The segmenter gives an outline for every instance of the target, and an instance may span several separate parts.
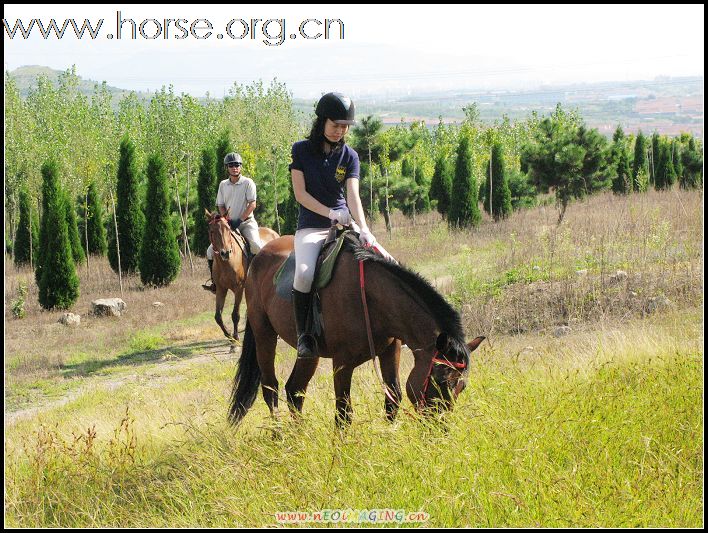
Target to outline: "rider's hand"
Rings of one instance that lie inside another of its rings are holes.
[[[351,221],[351,216],[349,210],[346,208],[341,208],[337,209],[330,209],[329,215],[329,219],[333,222],[341,225],[346,226],[350,225]]]
[[[240,219],[230,219],[229,222],[229,224],[232,230],[236,230],[239,227],[242,222],[242,220]]]
[[[372,233],[367,229],[362,229],[359,236],[361,244],[366,248],[371,249],[385,258],[390,261],[397,262],[378,242]]]

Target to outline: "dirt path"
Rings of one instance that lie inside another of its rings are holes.
[[[113,373],[109,376],[95,376],[83,378],[84,383],[78,388],[69,392],[65,396],[30,407],[10,412],[5,411],[4,416],[5,427],[11,426],[19,421],[28,419],[36,415],[67,404],[77,399],[92,389],[99,387],[110,391],[115,390],[129,382],[134,382],[140,377],[133,370],[128,370],[118,373]],[[189,366],[214,362],[226,363],[231,361],[235,362],[240,353],[239,346],[234,353],[230,353],[228,345],[211,348],[193,356],[183,357],[176,360],[167,353],[158,363],[149,364],[148,376],[153,379],[158,378],[160,384],[175,382],[182,379],[175,371]],[[179,348],[179,344],[172,347]]]

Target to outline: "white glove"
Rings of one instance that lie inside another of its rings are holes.
[[[341,225],[346,226],[350,225],[351,221],[351,216],[349,210],[346,208],[340,208],[338,209],[330,209],[329,216],[330,220]]]
[[[383,247],[376,239],[372,233],[367,229],[365,230],[361,230],[359,238],[362,245],[366,248],[370,248],[377,253],[381,255],[388,260],[397,263],[397,262]]]

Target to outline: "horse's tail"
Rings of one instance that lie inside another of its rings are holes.
[[[260,369],[257,362],[256,351],[256,341],[250,324],[247,319],[242,347],[241,356],[239,360],[238,367],[233,386],[229,410],[229,421],[234,425],[238,424],[253,404],[257,395],[261,379]]]

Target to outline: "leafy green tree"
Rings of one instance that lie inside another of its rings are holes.
[[[109,262],[114,271],[118,272],[118,261],[117,248],[120,248],[120,265],[123,273],[129,273],[138,271],[139,257],[143,235],[145,219],[138,191],[139,174],[135,154],[135,148],[133,144],[127,137],[121,141],[117,181],[116,217],[118,230],[119,246],[116,246],[115,237],[115,231],[110,232],[111,236],[109,248]]]
[[[474,174],[470,149],[470,141],[466,135],[462,135],[458,148],[455,169],[455,175],[452,187],[452,195],[448,223],[457,227],[475,227],[481,222],[481,215],[478,204],[478,188]]]
[[[283,223],[281,226],[281,235],[294,235],[297,229],[299,210],[299,205],[296,201],[293,188],[291,184],[287,201],[284,204],[280,211],[284,218]]]
[[[208,223],[205,217],[205,208],[213,212],[216,201],[217,169],[216,155],[213,148],[208,147],[202,150],[202,155],[197,184],[198,198],[197,204],[194,211],[194,230],[192,246],[194,253],[204,256],[210,244],[208,232]]]
[[[19,220],[18,227],[14,243],[14,262],[16,266],[28,265],[31,262],[36,263],[39,241],[38,235],[39,231],[39,225],[36,210],[32,210],[31,203],[27,190],[24,187],[20,189],[19,206]]]
[[[513,170],[508,173],[508,182],[511,198],[511,203],[514,210],[533,207],[536,205],[537,190],[536,189],[525,174],[519,170]]]
[[[147,212],[144,235],[142,241],[139,266],[141,281],[145,285],[158,287],[168,285],[176,278],[181,266],[179,247],[174,232],[169,211],[169,205],[166,170],[160,155],[154,154],[148,160],[146,173],[148,182],[148,186],[146,200]]]
[[[35,278],[37,285],[39,285],[44,271],[46,260],[48,256],[48,244],[50,240],[54,238],[55,229],[49,223],[50,205],[61,207],[59,195],[60,194],[58,176],[58,163],[54,158],[42,164],[41,173],[43,178],[42,185],[42,213],[40,225],[39,244],[35,265]],[[68,238],[68,228],[67,231],[67,240]]]
[[[39,294],[39,303],[45,309],[68,309],[75,303],[79,295],[79,282],[76,272],[71,249],[66,212],[63,196],[58,187],[57,166],[53,161],[44,165],[42,171],[48,184],[47,191],[47,204],[46,211],[43,215],[44,221],[43,230],[52,232],[45,237],[45,246],[42,252],[42,265],[38,282]],[[50,190],[53,184],[55,188]]]
[[[678,138],[674,138],[671,143],[671,159],[675,172],[677,181],[681,182],[683,179],[684,169],[682,161],[682,149],[680,140]]]

